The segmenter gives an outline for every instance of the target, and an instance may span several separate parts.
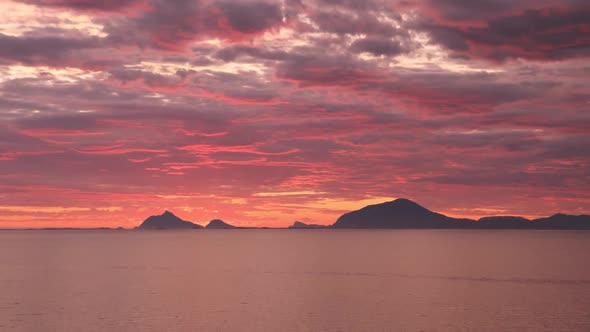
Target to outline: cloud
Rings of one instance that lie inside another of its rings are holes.
[[[268,50],[254,47],[250,46],[240,45],[235,45],[228,47],[224,48],[216,52],[215,57],[222,60],[227,61],[234,61],[239,58],[243,56],[247,56],[260,59],[267,60],[284,60],[290,56],[287,52],[279,50]]]
[[[204,37],[225,39],[232,41],[239,41],[278,27],[284,24],[283,12],[278,4],[274,2],[258,1],[245,1],[241,2],[225,1],[201,1],[181,0],[177,1],[172,5],[169,1],[157,0],[150,0],[149,5],[150,9],[141,13],[138,17],[129,17],[124,19],[105,21],[105,29],[109,35],[109,39],[118,44],[132,43],[143,47],[147,46],[169,51],[183,52],[188,44]],[[128,35],[129,30],[135,31],[137,35]]]
[[[144,2],[141,0],[103,0],[99,1],[95,0],[18,0],[18,1],[38,6],[49,7],[66,8],[84,11],[115,11]]]
[[[261,32],[281,24],[283,20],[283,16],[280,7],[275,3],[261,1],[255,2],[246,2],[224,1],[218,5],[225,19],[231,28],[233,30],[240,33],[249,34]]]
[[[351,46],[351,51],[359,53],[369,53],[378,56],[384,55],[388,56],[397,55],[403,52],[401,45],[397,42],[388,39],[378,38],[366,38],[362,39],[359,39],[353,42]]]
[[[399,32],[394,25],[378,20],[375,13],[364,13],[364,15],[359,15],[350,12],[336,11],[330,11],[318,10],[317,12],[312,14],[311,18],[317,24],[320,31],[341,34],[368,34],[375,35],[392,36]]]
[[[443,10],[447,7],[454,9],[462,8],[453,3],[458,1],[442,1],[435,4],[443,9],[442,15],[447,21],[428,21],[418,24],[417,28],[426,32],[432,37],[432,42],[437,43],[467,57],[482,58],[494,61],[502,61],[519,58],[536,60],[551,61],[590,56],[590,40],[584,37],[587,33],[590,9],[587,4],[569,2],[570,6],[547,6],[538,8],[534,6],[514,11],[515,6],[508,2],[496,1],[473,2],[459,10]]]
[[[34,35],[14,36],[0,34],[0,61],[3,60],[9,63],[18,63],[26,65],[41,65],[61,67],[73,66],[92,66],[93,62],[88,59],[79,59],[81,52],[90,49],[99,47],[101,44],[100,38],[74,35],[68,37],[60,36],[38,36]]]

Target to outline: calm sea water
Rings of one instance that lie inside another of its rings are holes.
[[[568,231],[376,230],[199,230],[195,231],[0,231],[0,331],[510,331],[590,331],[590,232]]]

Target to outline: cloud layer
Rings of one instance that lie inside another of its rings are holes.
[[[285,226],[296,220],[330,224],[343,212],[396,197],[408,197],[449,215],[473,217],[492,214],[546,215],[555,212],[590,213],[590,157],[588,153],[590,121],[590,7],[587,1],[571,0],[511,1],[424,0],[408,1],[286,0],[205,0],[159,1],[21,0],[0,3],[0,227],[107,226],[135,226],[146,216],[169,208],[185,219],[202,222],[219,217],[239,225]]]

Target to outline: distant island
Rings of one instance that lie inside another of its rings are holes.
[[[478,220],[462,218],[455,218],[431,211],[408,199],[401,198],[390,202],[367,206],[361,209],[347,213],[341,216],[331,227],[345,229],[590,229],[590,215],[577,215],[556,214],[550,217],[531,220],[522,217],[512,216],[497,216],[483,217]]]
[[[576,215],[556,214],[549,217],[530,220],[526,218],[515,216],[497,216],[483,217],[478,220],[463,218],[454,218],[430,210],[408,199],[401,198],[393,201],[367,206],[361,209],[346,213],[338,218],[334,224],[330,225],[307,224],[296,220],[288,229],[565,229],[590,229],[590,215]],[[204,227],[198,224],[180,219],[169,211],[165,211],[162,215],[150,216],[136,229],[240,229],[256,227],[238,227],[217,219],[212,220]]]
[[[232,225],[227,223],[222,220],[218,219],[214,219],[209,222],[209,224],[204,228],[209,229],[237,229],[238,227]]]
[[[165,211],[162,215],[156,215],[148,217],[142,224],[137,227],[137,229],[202,229],[203,226],[187,221],[181,219],[169,211]]]
[[[316,224],[306,224],[302,222],[298,221],[295,221],[293,225],[289,226],[289,229],[316,229],[329,228],[329,226],[322,225]]]
[[[163,214],[150,216],[139,225],[136,229],[237,229],[242,228],[227,223],[219,219],[212,219],[205,227],[189,221],[183,220],[167,210]]]

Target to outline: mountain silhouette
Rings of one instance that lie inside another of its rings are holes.
[[[521,229],[534,228],[534,225],[531,220],[522,217],[516,216],[491,216],[480,218],[475,225],[477,228],[496,229]]]
[[[452,218],[439,213],[433,212],[408,199],[401,198],[390,202],[367,206],[361,209],[344,214],[331,226],[334,228],[462,228],[467,227],[469,222],[474,222],[473,220]]]
[[[138,228],[141,229],[199,229],[204,227],[188,221],[183,220],[179,218],[169,211],[165,211],[162,215],[157,215],[148,217]]]
[[[393,201],[367,206],[361,209],[343,214],[333,225],[327,226],[312,224],[306,224],[297,220],[288,229],[313,229],[330,228],[353,229],[564,229],[590,229],[590,215],[569,215],[560,213],[544,218],[540,218],[532,220],[517,216],[497,216],[483,217],[478,220],[457,218],[450,217],[430,210],[408,199],[402,198]],[[162,215],[151,216],[136,228],[141,229],[199,229],[204,227],[194,223],[180,219],[169,211],[165,211]],[[215,218],[208,223],[206,229],[231,229],[254,228],[258,227],[237,227]]]
[[[234,229],[238,228],[238,227],[231,225],[227,223],[222,220],[218,219],[214,219],[209,222],[209,224],[204,228],[209,229]]]
[[[331,226],[335,228],[373,228],[382,229],[390,228],[394,229],[405,228],[418,229],[422,228],[441,229],[530,229],[590,229],[590,215],[575,215],[557,214],[550,217],[531,220],[516,216],[495,216],[485,217],[478,220],[453,218],[429,210],[410,200],[401,198],[390,202],[367,206],[361,209],[344,214]]]
[[[315,224],[306,224],[302,222],[298,221],[295,221],[293,225],[289,226],[289,229],[315,229],[326,228],[327,226]]]
[[[545,218],[535,219],[531,222],[535,224],[536,228],[543,229],[590,229],[590,215],[570,215],[559,213],[552,216]]]

